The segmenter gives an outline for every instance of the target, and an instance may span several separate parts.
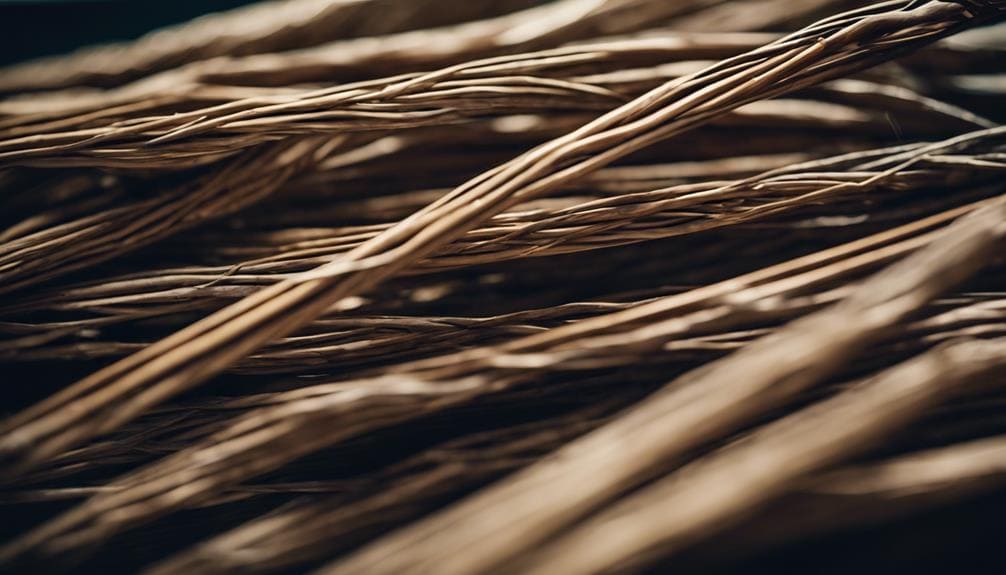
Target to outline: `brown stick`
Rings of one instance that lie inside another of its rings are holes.
[[[754,512],[761,505],[784,492],[801,477],[857,453],[920,416],[928,408],[975,379],[1006,367],[1006,339],[990,341],[963,341],[942,346],[888,370],[828,400],[770,424],[745,441],[696,462],[612,506],[539,551],[518,569],[522,573],[601,573],[631,563],[636,567],[660,556],[669,556]]]
[[[274,0],[207,16],[191,22],[155,31],[133,42],[86,48],[67,56],[50,57],[17,65],[0,70],[0,94],[84,86],[114,86],[135,78],[189,62],[215,57],[255,54],[301,48],[335,39],[384,34],[427,26],[438,26],[502,13],[534,4],[529,0],[468,0],[461,2],[415,0],[405,3],[392,0]],[[373,18],[375,12],[383,14],[383,18]]]
[[[437,515],[384,538],[335,565],[328,573],[407,573],[435,572],[447,574],[482,573],[505,566],[544,540],[557,535],[575,520],[677,463],[690,450],[734,432],[830,374],[924,302],[977,269],[998,249],[1006,232],[1006,202],[958,222],[938,241],[872,278],[839,304],[801,319],[723,359],[683,376],[613,423],[561,449],[556,456]],[[616,545],[647,541],[643,536],[611,539]],[[589,568],[593,563],[576,563],[577,567]],[[621,559],[620,552],[609,555]]]
[[[898,0],[830,18],[767,46],[659,88],[577,130],[477,178],[336,261],[298,278],[269,287],[99,372],[11,419],[4,427],[0,450],[15,472],[33,466],[86,439],[114,429],[167,398],[203,382],[266,343],[279,338],[312,321],[339,300],[371,288],[518,201],[534,197],[656,141],[670,137],[746,103],[819,83],[889,58],[906,48],[919,46],[993,16],[1006,7],[986,6],[978,14],[959,5],[935,0],[922,5]],[[62,409],[69,402],[75,403],[72,414]]]
[[[350,437],[441,410],[558,370],[590,369],[635,363],[685,335],[701,333],[805,308],[810,302],[786,298],[858,272],[943,238],[876,278],[829,313],[809,317],[767,340],[796,340],[797,349],[826,339],[822,346],[778,364],[755,380],[747,380],[748,360],[724,366],[733,385],[690,412],[698,420],[674,419],[686,432],[668,437],[664,428],[649,430],[675,450],[736,430],[733,426],[789,400],[802,384],[811,384],[891,325],[984,263],[984,256],[995,252],[1006,227],[1002,225],[1003,200],[997,199],[975,218],[967,218],[947,232],[911,237],[942,220],[936,218],[718,284],[609,315],[578,322],[500,346],[472,350],[401,366],[372,379],[314,386],[264,398],[250,397],[233,403],[236,407],[267,404],[195,446],[122,478],[109,493],[101,493],[4,547],[0,555],[9,559],[29,552],[60,553],[99,541],[129,527],[217,494],[227,487]],[[546,522],[583,512],[593,498],[602,497],[621,481],[641,480],[652,461],[647,440],[637,450],[625,449],[617,466],[594,460],[585,462],[597,479],[591,490],[563,492],[572,501],[540,510]],[[663,402],[690,404],[702,386],[673,387]],[[837,319],[843,327],[809,335],[805,333]],[[794,372],[793,386],[773,387],[778,378]],[[768,343],[746,347],[740,357],[761,357],[755,352]],[[650,410],[628,422],[632,430],[641,429],[638,420],[649,421]],[[718,419],[708,413],[725,405],[726,416]],[[515,510],[539,507],[525,500]],[[910,239],[891,245],[883,245],[906,234]],[[846,324],[845,319],[861,315],[864,321]],[[608,454],[606,439],[597,453]],[[718,363],[706,367],[716,376]]]

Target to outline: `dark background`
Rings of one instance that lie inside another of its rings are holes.
[[[226,10],[253,2],[254,0],[55,0],[42,1],[0,0],[0,65],[47,55],[64,53],[86,45],[133,39],[160,27],[182,22],[203,14]]]

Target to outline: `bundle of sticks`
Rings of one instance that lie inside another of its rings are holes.
[[[997,513],[1006,510],[1006,27],[1006,3],[996,0],[679,0],[271,0],[161,30],[137,40],[0,68],[0,354],[6,399],[0,421],[0,569],[11,572],[438,574],[732,572],[740,568],[810,572],[942,569],[952,573],[1000,560]]]

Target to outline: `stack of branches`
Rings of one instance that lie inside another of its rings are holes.
[[[878,552],[875,540],[928,539],[944,545],[922,559],[963,570],[963,555],[983,561],[996,557],[992,505],[1004,510],[1006,329],[1006,129],[1003,125],[1005,4],[996,0],[760,1],[557,0],[533,1],[273,0],[154,33],[135,41],[0,69],[0,352],[7,400],[0,426],[0,506],[4,508],[0,568],[152,573],[618,573],[669,569],[708,572],[749,565],[827,573],[836,563],[879,573],[919,559]]]

